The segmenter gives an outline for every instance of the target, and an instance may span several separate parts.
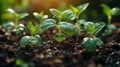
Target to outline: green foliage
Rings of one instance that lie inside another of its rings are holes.
[[[43,21],[41,25],[41,30],[43,33],[43,31],[48,29],[56,25],[57,22],[53,19],[47,19]]]
[[[30,66],[21,59],[16,59],[15,64],[17,65],[15,66],[24,67],[28,67]]]
[[[103,47],[104,45],[103,41],[102,41],[98,38],[93,38],[88,37],[84,38],[82,43],[84,47],[85,47],[88,52],[91,52],[95,50],[96,48],[96,46]]]
[[[3,24],[3,27],[8,30],[9,29],[14,26],[14,23],[13,22],[10,22]]]
[[[75,7],[71,5],[70,6],[70,7],[75,15],[76,21],[76,25],[75,23],[76,28],[76,32],[79,36],[81,30],[80,29],[81,24],[80,26],[79,22],[79,15],[88,7],[89,3],[85,3],[83,4],[79,5],[81,6]]]
[[[74,35],[75,31],[75,27],[71,24],[66,22],[60,22],[60,27],[62,31],[63,29],[63,32],[70,36]]]
[[[78,16],[88,7],[89,3],[85,3],[83,4],[79,5],[81,6],[75,7],[71,5],[70,6],[72,10],[75,14],[75,16]]]
[[[103,22],[96,23],[90,22],[86,22],[84,25],[85,32],[86,30],[87,32],[90,36],[91,37],[96,35],[105,25],[105,23]]]
[[[22,39],[20,41],[20,45],[21,47],[25,47],[27,45],[41,45],[42,43],[42,38],[38,35],[34,35],[36,36],[26,36],[22,37]]]
[[[68,22],[71,21],[75,19],[75,17],[74,13],[70,10],[60,11],[56,9],[52,8],[51,10],[50,8],[50,11],[53,15],[55,17],[59,19],[57,20],[61,20],[66,21]]]
[[[107,24],[107,29],[105,29],[105,34],[108,35],[112,34],[113,32],[116,28],[117,27],[113,24],[109,24],[108,26]]]
[[[108,19],[108,24],[111,24],[111,20],[113,15],[120,15],[120,8],[115,7],[111,9],[108,5],[104,4],[101,4],[102,9],[103,7],[103,12],[107,15]]]
[[[62,33],[56,33],[54,37],[54,38],[57,42],[61,42],[65,39],[65,35]]]
[[[33,12],[33,14],[38,21],[39,19],[40,25],[43,21],[44,20],[48,18],[48,15],[44,15],[44,12],[36,13],[38,12]]]
[[[14,20],[15,28],[19,27],[18,26],[18,21],[21,19],[26,18],[24,17],[28,16],[28,13],[17,13],[12,9],[7,9],[7,10],[13,17],[15,21]]]
[[[27,24],[28,28],[28,29],[32,36],[40,33],[40,25],[33,25],[32,22],[28,22],[28,26]]]

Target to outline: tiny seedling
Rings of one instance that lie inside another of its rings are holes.
[[[22,24],[18,25],[20,24],[18,23],[20,19],[22,19],[27,16],[28,16],[28,13],[20,13],[20,14],[15,12],[13,9],[7,9],[7,11],[11,14],[14,19],[14,27],[15,27],[12,32],[16,32],[14,33],[19,34],[21,32],[25,29],[25,26]]]
[[[89,34],[89,37],[86,37],[84,38],[82,43],[84,47],[85,47],[87,51],[91,52],[96,49],[96,46],[98,46],[102,47],[103,45],[103,41],[102,41],[98,38],[94,37],[98,34],[97,33],[101,31],[101,30],[105,25],[106,24],[102,22],[96,23],[90,22],[86,22],[85,24],[84,22],[84,27],[85,31]]]
[[[55,34],[54,39],[58,42],[60,42],[64,40],[65,38],[65,34],[69,35],[70,36],[74,35],[75,31],[75,29],[74,25],[73,25],[70,23],[66,22],[62,22],[62,19],[63,21],[66,17],[67,21],[70,20],[71,20],[75,17],[74,16],[73,12],[69,10],[61,11],[58,10],[53,8],[54,9],[50,9],[50,10],[53,15],[57,20],[57,21],[53,19],[48,19],[44,20],[42,24],[41,25],[41,30],[45,30],[51,27],[56,26],[58,30],[58,33]]]
[[[40,25],[43,21],[44,20],[48,18],[48,15],[44,15],[44,12],[43,11],[39,13],[35,12],[33,12],[33,14],[38,21],[39,19],[39,23]]]
[[[83,4],[79,5],[81,6],[75,7],[71,5],[70,6],[70,7],[72,10],[75,16],[76,20],[76,25],[75,23],[76,28],[76,32],[79,36],[80,32],[80,30],[79,17],[82,12],[88,7],[89,3],[85,3]]]
[[[111,9],[108,5],[104,4],[101,4],[102,9],[103,7],[103,12],[104,12],[108,19],[108,23],[106,31],[105,29],[105,34],[109,35],[112,34],[113,30],[117,29],[115,28],[117,27],[113,24],[111,24],[111,22],[112,16],[119,15],[120,15],[120,8],[115,7]]]
[[[22,39],[20,41],[20,45],[21,47],[25,47],[27,45],[31,45],[32,48],[34,44],[35,45],[39,45],[42,44],[42,38],[38,35],[40,32],[40,25],[33,25],[32,22],[29,22],[27,26],[28,26],[28,31],[30,32],[31,36],[26,36],[22,37]]]

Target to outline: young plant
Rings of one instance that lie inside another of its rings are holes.
[[[71,20],[75,17],[74,16],[73,12],[69,10],[61,11],[58,10],[53,8],[54,9],[50,9],[51,12],[56,19],[57,17],[57,21],[53,19],[48,19],[44,20],[42,24],[41,25],[41,30],[45,30],[51,27],[56,26],[58,30],[58,33],[55,34],[54,39],[58,42],[60,42],[64,40],[65,38],[65,34],[69,35],[70,36],[74,35],[75,31],[75,29],[74,25],[73,25],[70,23],[66,22],[62,22],[62,19],[63,21],[66,17],[67,20]]]
[[[79,5],[81,6],[75,7],[71,5],[70,6],[70,7],[72,10],[75,16],[76,20],[75,27],[76,25],[76,33],[79,34],[80,34],[80,28],[79,17],[82,12],[88,7],[89,3],[85,3],[83,4]]]
[[[28,17],[28,13],[20,13],[20,14],[15,12],[13,9],[7,9],[7,10],[12,16],[14,20],[14,25],[15,29],[14,27],[13,32],[16,32],[17,34],[24,30],[25,26],[22,24],[18,25],[20,24],[18,23],[20,19],[22,19],[26,17],[27,15]]]
[[[39,19],[39,23],[40,25],[43,21],[44,20],[48,18],[48,15],[44,15],[44,12],[36,13],[38,12],[33,12],[33,14],[38,21]]]
[[[101,6],[103,9],[104,14],[106,15],[108,19],[108,23],[107,28],[105,31],[105,32],[107,35],[112,34],[112,33],[114,29],[115,31],[116,27],[113,23],[112,25],[111,22],[112,16],[116,15],[120,15],[120,8],[115,7],[111,9],[108,5],[104,4],[101,4]]]
[[[27,26],[28,26],[28,31],[29,31],[31,35],[29,36],[24,36],[20,41],[20,45],[21,47],[25,47],[27,45],[31,45],[32,48],[34,44],[35,45],[39,45],[42,44],[42,40],[40,36],[38,34],[42,31],[40,29],[40,25],[33,25],[32,22],[29,22]]]
[[[100,31],[105,25],[106,24],[102,22],[96,23],[90,22],[86,22],[85,24],[84,22],[84,27],[85,31],[89,34],[89,37],[86,37],[84,38],[82,43],[84,47],[85,47],[87,51],[91,52],[95,50],[96,48],[96,46],[98,46],[102,47],[104,45],[103,42],[104,41],[102,41],[98,38],[94,36],[96,36],[99,31],[100,33]]]

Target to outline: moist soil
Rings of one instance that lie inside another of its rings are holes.
[[[6,34],[1,28],[0,31],[0,67],[21,67],[18,65],[16,65],[16,60],[19,59],[23,60],[29,67],[120,67],[120,29],[117,29],[112,35],[106,36],[96,36],[103,40],[105,44],[103,48],[101,48],[97,47],[93,52],[89,52],[83,47],[81,43],[84,37],[89,36],[85,33],[80,33],[82,34],[78,37],[80,38],[76,38],[76,36],[68,37],[63,41],[64,42],[59,43],[54,40],[53,36],[55,32],[55,30],[51,29],[49,31],[45,32],[40,36],[42,36],[43,44],[41,45],[37,45],[33,47],[32,47],[29,45],[24,48],[21,48],[20,45],[19,41],[21,38],[21,36],[11,35],[12,36],[8,36],[4,35]]]

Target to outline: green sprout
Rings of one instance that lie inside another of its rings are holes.
[[[34,44],[35,45],[41,45],[42,43],[42,38],[37,34],[39,34],[41,30],[40,29],[40,25],[33,25],[32,22],[29,22],[27,26],[28,26],[28,31],[30,32],[30,36],[26,36],[22,37],[22,39],[20,41],[20,45],[21,47],[25,47],[25,46],[30,44],[32,48]]]
[[[86,37],[84,38],[82,43],[84,47],[85,47],[87,51],[91,52],[95,50],[96,48],[96,46],[98,46],[102,47],[104,45],[103,40],[102,42],[99,38],[95,37],[97,34],[98,33],[102,30],[105,25],[106,24],[102,22],[96,23],[90,22],[86,22],[85,24],[84,22],[84,27],[85,31],[89,34],[89,37]]]
[[[44,15],[44,12],[43,11],[39,13],[37,12],[33,12],[33,14],[38,21],[39,19],[39,23],[40,25],[43,21],[44,20],[48,18],[48,15]]]
[[[70,6],[70,7],[72,10],[75,16],[76,20],[76,24],[75,25],[77,29],[76,30],[77,34],[80,34],[80,30],[79,17],[82,12],[88,7],[89,3],[85,3],[83,4],[79,5],[81,6],[75,7],[71,5]]]
[[[57,20],[57,21],[53,19],[48,19],[44,20],[42,24],[41,25],[41,30],[45,30],[50,28],[51,27],[56,26],[58,30],[58,33],[55,34],[54,39],[58,42],[62,42],[65,38],[65,34],[69,35],[70,36],[74,35],[75,31],[75,29],[74,25],[73,25],[70,23],[66,22],[62,22],[66,17],[67,20],[65,21],[71,20],[75,17],[74,16],[73,12],[69,10],[61,11],[60,11],[56,9],[53,8],[51,9],[50,10],[53,15]]]
[[[108,5],[104,4],[101,4],[101,6],[103,9],[104,14],[107,16],[108,20],[107,30],[106,28],[105,33],[105,34],[109,35],[112,34],[113,30],[117,29],[115,28],[117,27],[113,24],[111,24],[111,22],[112,16],[119,15],[120,15],[120,8],[115,7],[111,9]]]
[[[21,34],[25,29],[25,26],[22,24],[20,24],[18,23],[20,19],[22,19],[26,17],[27,15],[28,17],[28,13],[17,13],[12,9],[7,9],[7,11],[11,14],[14,19],[14,26],[15,28],[11,31],[14,32],[17,34]],[[10,26],[10,23],[7,23],[9,24],[7,24],[5,25]],[[12,23],[11,26],[13,26]]]

